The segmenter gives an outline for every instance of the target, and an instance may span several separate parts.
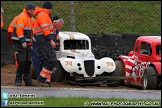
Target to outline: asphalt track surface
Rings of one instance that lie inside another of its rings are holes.
[[[35,97],[44,97],[48,96],[63,97],[81,97],[98,98],[113,98],[111,97],[117,98],[134,99],[161,99],[161,90],[130,90],[112,89],[99,89],[81,88],[68,88],[50,87],[47,88],[43,87],[24,87],[6,86],[1,86],[1,93],[6,92],[8,92],[10,94],[33,94],[37,96]]]

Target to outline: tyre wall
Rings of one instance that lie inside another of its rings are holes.
[[[136,39],[140,36],[158,36],[155,34],[139,34],[123,33],[119,34],[115,33],[109,33],[103,32],[105,33],[101,33],[101,35],[98,35],[98,36],[94,34],[87,34],[90,38],[91,39],[92,47],[94,47],[98,50],[97,51],[93,51],[95,55],[95,57],[99,59],[106,56],[114,59],[114,60],[118,57],[116,56],[122,55],[126,55],[131,51],[133,50]]]
[[[141,35],[152,35],[153,37],[153,34],[136,34],[124,33],[120,34],[114,33],[109,33],[105,32],[100,34],[88,33],[87,35],[89,36],[91,40],[92,50],[96,58],[101,59],[99,58],[105,57],[109,57],[114,59],[115,60],[117,56],[121,55],[126,55],[130,52],[129,51],[133,50],[133,48],[136,38],[140,36]],[[7,29],[2,29],[1,32],[1,66],[5,65],[6,64],[11,64],[15,62],[14,59],[13,50],[13,46],[9,44],[8,45],[7,38]]]
[[[1,32],[1,66],[6,65],[4,64],[9,64],[14,63],[14,57],[13,46],[9,44],[8,45],[7,39],[8,35],[7,37],[7,29],[2,29]]]

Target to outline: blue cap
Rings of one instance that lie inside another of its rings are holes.
[[[26,10],[28,10],[35,9],[35,5],[31,3],[28,3],[26,6]]]
[[[46,1],[43,3],[43,8],[50,9],[54,8],[53,7],[51,3],[52,2]]]

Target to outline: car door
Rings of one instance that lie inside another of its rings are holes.
[[[141,78],[142,77],[145,69],[148,64],[150,64],[150,62],[152,54],[152,47],[150,43],[143,41],[141,41],[140,45],[139,49],[140,47],[139,52],[137,56],[138,56],[138,65],[139,67],[138,74]]]

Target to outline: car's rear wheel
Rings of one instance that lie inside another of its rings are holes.
[[[113,76],[114,76],[115,79],[115,76],[120,76],[120,67],[121,69],[120,64],[121,64],[120,61],[115,61],[116,67],[116,68],[113,72],[108,75]],[[111,80],[107,82],[108,84],[107,83],[108,87],[118,87],[120,83],[120,80]]]
[[[63,80],[65,76],[66,72],[63,68],[60,62],[61,61],[57,61],[57,62],[52,71],[51,76],[51,82],[59,82]]]
[[[117,66],[116,71],[119,71],[119,76],[123,76],[124,77],[124,72],[125,72],[124,67],[124,65],[122,61],[120,60],[116,60],[115,62]],[[125,84],[124,78],[122,78],[124,79],[120,79],[119,85],[122,86],[126,85]]]
[[[150,66],[149,65],[146,69],[146,70],[143,76],[143,83],[142,81],[143,90],[156,90],[158,82],[157,72],[155,68]]]

